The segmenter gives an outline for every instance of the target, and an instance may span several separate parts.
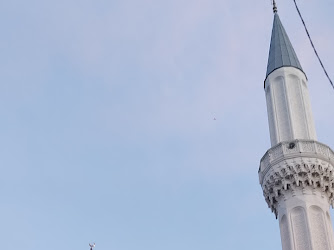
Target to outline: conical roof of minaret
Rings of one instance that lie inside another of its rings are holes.
[[[275,70],[284,66],[297,68],[303,71],[299,61],[291,43],[287,34],[283,26],[277,13],[275,13],[274,18],[271,41],[267,70],[266,77]]]

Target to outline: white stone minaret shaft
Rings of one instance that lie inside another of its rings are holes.
[[[314,123],[310,106],[310,103],[307,86],[307,80],[305,74],[299,69],[292,67],[282,67],[269,74],[265,82],[265,90],[267,105],[271,144],[273,146],[284,141],[290,141],[296,139],[316,140],[316,135]]]
[[[271,209],[275,214],[279,221],[283,250],[334,250],[334,240],[329,208],[333,204],[334,194],[334,152],[327,146],[316,141],[316,135],[307,86],[307,79],[277,13],[275,13],[265,86],[265,91],[272,148],[268,150],[261,160],[259,172],[260,181],[266,201]]]

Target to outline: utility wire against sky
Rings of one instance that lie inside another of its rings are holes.
[[[296,0],[293,0],[298,13],[302,22],[308,37],[316,55],[322,68],[330,83],[333,89],[334,89],[334,87],[333,83],[326,70],[320,58],[314,45],[310,35],[306,26],[305,22],[303,18],[296,2]],[[275,0],[273,0],[274,5],[275,4]]]

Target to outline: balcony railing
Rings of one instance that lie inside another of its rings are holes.
[[[274,165],[283,160],[290,159],[298,157],[309,157],[321,159],[330,162],[334,165],[334,152],[326,145],[316,141],[310,140],[293,140],[295,141],[283,142],[280,143],[268,150],[262,158],[260,164],[259,173],[260,183],[266,174],[269,170],[272,165]]]

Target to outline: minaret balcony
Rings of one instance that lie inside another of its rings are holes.
[[[313,140],[294,140],[280,143],[268,150],[262,158],[260,163],[259,176],[259,180],[262,187],[265,199],[268,205],[277,217],[277,205],[279,200],[290,195],[295,195],[299,192],[306,195],[307,191],[314,194],[318,193],[327,198],[327,204],[334,206],[334,152],[326,145]]]
[[[260,184],[262,185],[265,175],[270,171],[271,167],[283,161],[290,160],[296,158],[304,157],[306,161],[308,157],[309,158],[315,158],[319,160],[322,160],[334,166],[334,153],[332,149],[326,145],[322,143],[312,140],[292,140],[294,141],[282,142],[273,147],[268,150],[262,158],[260,164],[259,172],[259,176]]]

